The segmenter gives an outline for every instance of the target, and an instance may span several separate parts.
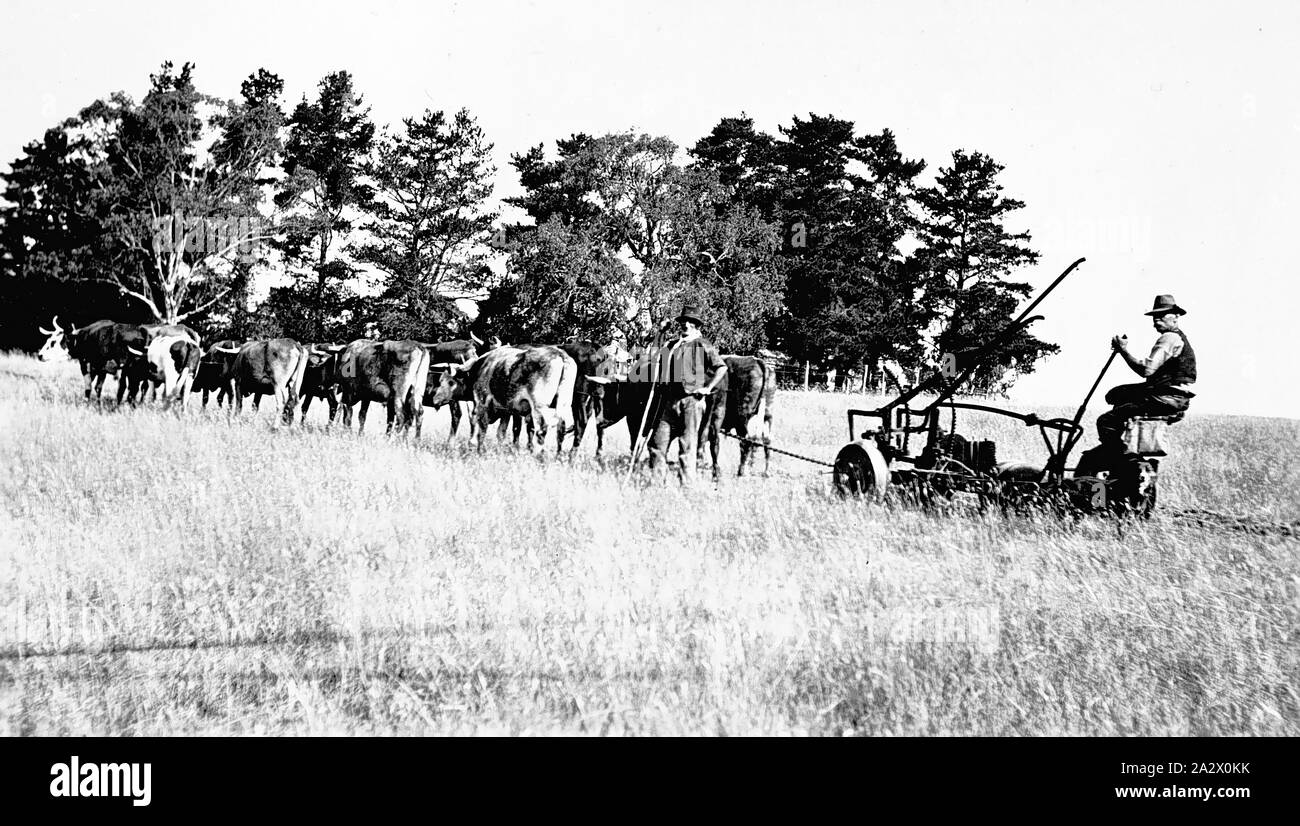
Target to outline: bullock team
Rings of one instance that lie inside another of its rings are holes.
[[[49,337],[37,355],[42,361],[77,360],[85,381],[85,398],[101,405],[104,380],[110,374],[117,379],[117,405],[124,399],[133,406],[148,394],[184,409],[191,394],[201,393],[204,407],[212,393],[231,410],[241,413],[244,399],[251,394],[255,410],[263,395],[273,396],[282,421],[291,425],[300,402],[303,418],[315,398],[327,403],[330,425],[342,414],[343,425],[350,428],[354,406],[360,404],[358,432],[363,431],[370,403],[385,404],[388,430],[419,434],[424,407],[451,406],[451,439],[458,431],[464,402],[471,410],[469,444],[480,449],[490,424],[497,420],[501,439],[512,421],[516,445],[524,428],[530,451],[541,451],[549,429],[555,428],[557,451],[562,452],[566,434],[573,432],[571,452],[576,452],[590,423],[597,426],[597,458],[603,453],[603,430],[625,419],[631,445],[653,428],[658,413],[653,384],[630,377],[627,351],[583,341],[554,346],[505,346],[496,338],[440,342],[358,340],[347,344],[303,344],[287,338],[242,342],[221,339],[202,350],[200,335],[186,325],[140,325],[101,320],[80,328],[63,328],[55,315],[53,329],[39,328]],[[727,387],[718,389],[707,401],[699,433],[699,454],[709,444],[717,478],[720,433],[732,432],[741,437],[740,476],[753,459],[750,425],[762,411],[762,426],[756,433],[766,448],[770,442],[775,373],[761,357],[727,355]],[[771,453],[765,449],[765,472]]]

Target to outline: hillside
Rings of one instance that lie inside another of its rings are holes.
[[[608,431],[606,469],[592,461],[594,438],[574,464],[532,458],[492,443],[482,457],[445,444],[448,415],[429,412],[420,444],[383,438],[381,416],[363,437],[324,430],[324,406],[314,405],[306,427],[274,430],[270,406],[232,422],[223,411],[97,410],[82,403],[77,368],[5,355],[0,366],[0,733],[53,735],[402,733],[1300,735],[1300,570],[1296,540],[1206,530],[1159,515],[1144,524],[1036,519],[860,505],[835,498],[823,468],[774,455],[772,477],[733,478],[738,447],[724,442],[724,479],[687,497],[675,486],[622,485],[628,436],[621,424]],[[1199,416],[1193,407],[1161,475],[1161,506],[1206,508],[1273,519],[1300,520],[1300,421]],[[785,391],[778,396],[774,442],[789,450],[831,460],[847,434],[842,410],[862,397]],[[1002,458],[1039,456],[1038,432],[1013,422],[988,423]],[[981,433],[973,415],[962,428]]]

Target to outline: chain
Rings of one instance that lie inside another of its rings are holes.
[[[770,450],[779,454],[802,460],[825,467],[834,468],[834,464],[774,447],[759,441],[738,436],[728,432],[724,432],[723,435],[749,445],[757,447],[762,447],[766,450]]]

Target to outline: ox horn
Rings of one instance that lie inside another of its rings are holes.
[[[127,350],[131,353],[138,356],[145,357],[146,353],[133,347],[128,346]]]
[[[469,335],[470,339],[474,344],[478,345],[482,345],[485,343],[480,339],[470,330]]]
[[[437,369],[447,371],[460,366],[460,363],[456,362],[440,362],[430,364],[430,369]]]
[[[224,347],[214,346],[213,351],[231,354],[236,354],[240,352],[240,348],[228,348]]]

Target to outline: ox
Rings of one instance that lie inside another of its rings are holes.
[[[191,385],[191,392],[202,392],[202,403],[205,408],[210,394],[216,391],[218,408],[233,396],[233,369],[236,356],[243,342],[227,339],[214,343],[202,357]]]
[[[586,380],[586,391],[584,399],[584,425],[575,436],[575,444],[580,441],[588,424],[595,422],[597,434],[596,458],[600,460],[603,450],[603,435],[605,430],[621,420],[626,420],[630,445],[634,447],[637,439],[636,429],[646,406],[652,384],[645,381],[621,381],[599,376],[588,376]],[[647,419],[645,432],[648,433],[653,425],[653,420]]]
[[[575,391],[573,397],[572,408],[574,440],[571,447],[571,454],[576,453],[585,434],[589,419],[588,415],[590,390],[588,378],[609,379],[626,375],[628,353],[615,344],[602,347],[589,340],[569,342],[558,346],[574,360],[576,367]],[[513,420],[513,440],[517,446],[524,419],[517,414],[504,415],[495,410],[489,412],[489,418],[494,419],[500,414],[499,438],[504,440],[508,424]],[[562,452],[565,429],[562,425],[558,432],[557,453]],[[453,434],[456,421],[453,417]]]
[[[763,424],[760,432],[765,451],[765,475],[770,463],[770,445],[773,401],[775,396],[776,374],[762,358],[748,356],[728,355],[723,357],[728,369],[726,383],[707,398],[697,444],[697,464],[702,463],[705,443],[709,444],[713,465],[713,474],[716,479],[720,472],[718,460],[721,433],[733,432],[742,439],[749,440],[754,417],[762,406]],[[626,418],[630,445],[635,447],[637,426],[643,416],[652,384],[647,381],[618,381],[597,376],[588,377],[586,415],[595,421],[597,429],[597,458],[602,455],[604,430]],[[738,476],[743,476],[747,467],[752,465],[754,446],[742,440]],[[646,418],[646,435],[653,429],[656,411]]]
[[[195,330],[183,324],[148,324],[139,326],[145,337],[143,348],[133,348],[130,359],[122,366],[120,378],[126,381],[128,392],[127,399],[134,407],[137,397],[144,402],[146,392],[150,393],[150,399],[156,402],[159,389],[163,383],[162,375],[154,370],[153,362],[146,354],[148,347],[156,340],[163,337],[187,339],[197,348],[201,343],[201,338]],[[191,372],[188,377],[191,382],[195,374]]]
[[[404,432],[414,423],[416,437],[420,435],[424,398],[429,369],[429,354],[419,342],[411,340],[379,342],[363,339],[349,343],[337,356],[336,378],[340,402],[343,406],[344,425],[350,427],[353,404],[361,403],[358,433],[363,431],[369,405],[372,401],[385,403],[387,407],[387,432],[391,434],[395,420]]]
[[[902,394],[919,382],[919,376],[909,375],[909,371],[897,360],[885,358],[879,358],[876,363],[877,381],[873,391],[881,395],[885,395],[891,392],[891,386],[895,392]]]
[[[626,374],[626,352],[615,345],[601,347],[590,341],[577,341],[559,345],[575,362],[577,373],[573,403],[574,438],[570,453],[576,453],[585,434],[589,419],[600,405],[591,400],[593,388]],[[598,446],[603,440],[603,429],[598,426]],[[557,443],[557,451],[562,446]]]
[[[308,358],[308,350],[295,340],[286,337],[268,340],[248,342],[234,351],[234,363],[231,368],[235,412],[242,413],[243,396],[250,394],[274,394],[285,424],[292,424],[294,409],[300,392]],[[230,354],[231,348],[214,348],[217,352]]]
[[[328,424],[332,425],[336,418],[339,405],[337,391],[337,375],[338,355],[347,346],[342,344],[309,345],[309,356],[301,392],[302,401],[301,414],[305,417],[314,398],[323,399],[328,406]]]
[[[500,348],[503,344],[502,340],[497,336],[490,336],[486,342],[470,332],[469,339],[474,347],[475,355],[483,355],[494,349]]]
[[[190,386],[198,371],[201,351],[197,341],[186,335],[160,334],[149,342],[146,350],[142,351],[133,347],[128,349],[138,362],[145,364],[144,379],[157,386],[161,385],[164,401],[170,405],[179,402],[183,410],[186,405]],[[132,401],[135,388],[132,387]]]
[[[152,324],[150,325],[141,325],[149,341],[162,336],[177,336],[187,338],[197,345],[201,345],[201,338],[195,330],[183,324]]]
[[[484,348],[483,353],[500,346],[500,340],[493,336],[491,346],[487,345],[475,338],[468,340],[461,339],[445,342],[424,345],[430,356],[430,364],[422,402],[424,406],[436,409],[444,404],[434,402],[441,377],[451,365],[459,365],[467,363],[480,354],[480,347]],[[450,402],[451,425],[448,441],[452,439],[457,432],[462,416],[461,401],[472,401],[468,396],[463,399],[457,399]]]
[[[753,356],[723,355],[727,368],[727,388],[725,393],[714,393],[707,401],[698,444],[699,460],[702,461],[704,444],[707,437],[714,466],[714,479],[719,475],[718,461],[719,437],[721,433],[730,432],[741,438],[740,459],[737,476],[743,476],[747,467],[752,464],[755,448],[750,442],[751,427],[761,408],[763,415],[761,428],[757,429],[764,449],[764,476],[768,474],[770,463],[770,446],[776,382],[775,371],[761,358]]]
[[[146,346],[146,334],[139,325],[116,323],[110,320],[99,320],[79,329],[75,327],[66,330],[58,324],[57,315],[53,319],[53,330],[38,328],[49,337],[38,353],[38,359],[46,362],[77,359],[85,381],[85,398],[89,401],[93,387],[97,404],[102,406],[102,386],[107,375],[114,374],[118,380],[117,402],[120,406],[126,387],[121,372],[132,356],[129,348],[141,349]]]
[[[519,414],[527,425],[529,450],[542,451],[549,425],[548,420],[553,416],[558,420],[557,438],[561,438],[565,429],[573,426],[572,405],[577,369],[573,359],[561,349],[554,347],[500,347],[461,365],[447,365],[432,400],[437,405],[473,398],[476,413],[471,421],[470,444],[482,449],[483,437],[493,414]]]

